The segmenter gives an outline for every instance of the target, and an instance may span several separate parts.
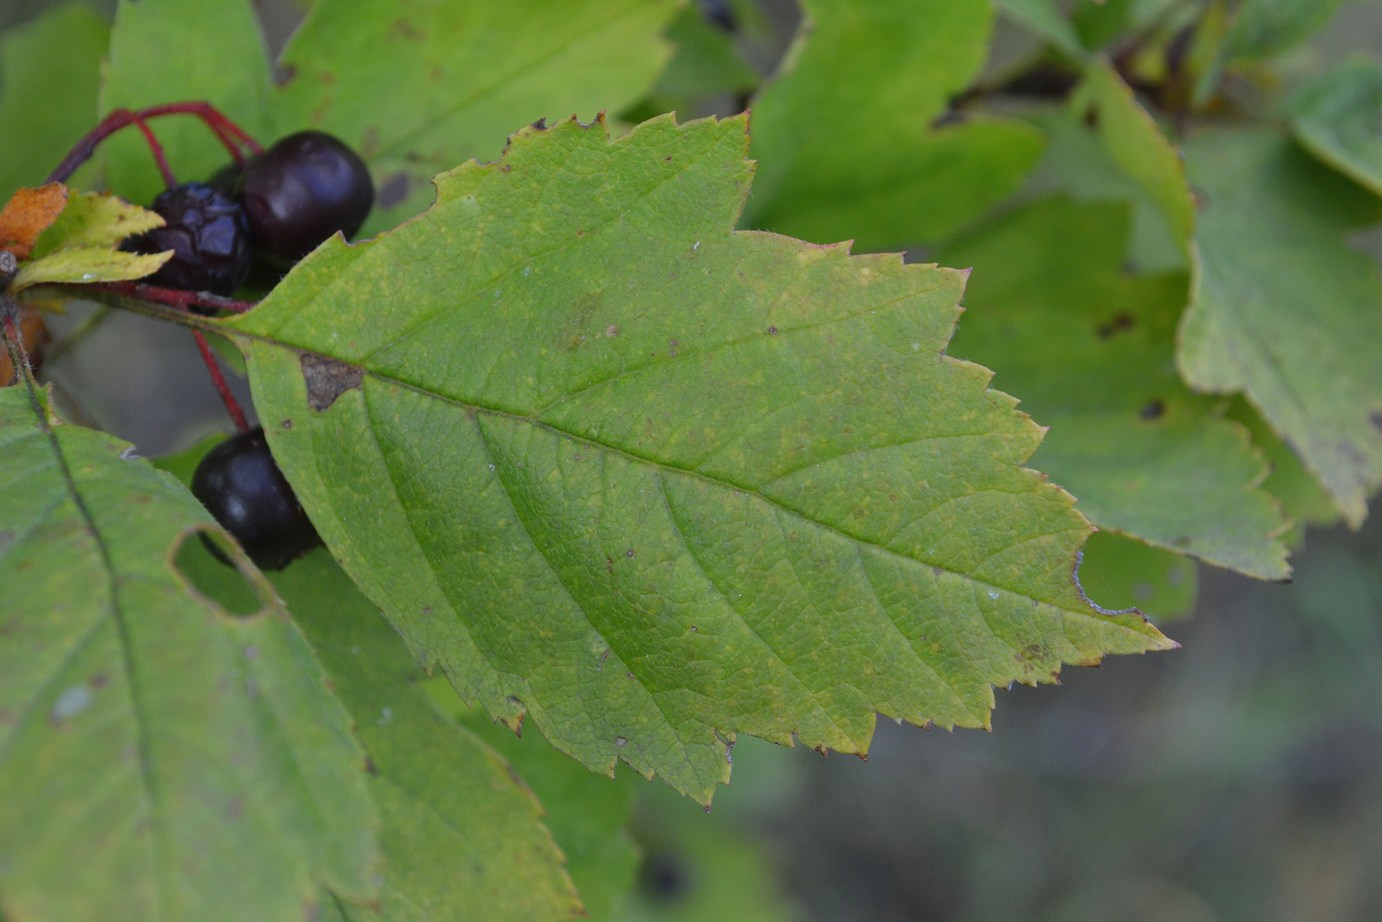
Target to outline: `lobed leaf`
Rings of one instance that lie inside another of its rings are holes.
[[[1106,617],[1087,606],[1073,582],[1074,554],[1089,530],[1068,496],[1019,466],[1039,444],[1040,430],[988,385],[989,371],[945,356],[964,274],[731,229],[749,185],[743,118],[678,125],[661,117],[612,143],[603,125],[523,130],[497,164],[468,164],[438,178],[438,204],[396,231],[353,247],[330,241],[297,267],[257,309],[222,326],[245,350],[257,406],[278,460],[332,551],[425,663],[440,665],[463,697],[514,726],[528,714],[558,748],[605,772],[619,759],[704,801],[726,776],[734,733],[862,753],[878,712],[915,722],[986,727],[995,685],[1050,680],[1061,662],[1094,662],[1104,653],[1166,648],[1169,642],[1137,616]]]
[[[133,455],[130,446],[104,434],[63,424],[49,413],[43,395],[22,386],[0,389],[0,634],[0,903],[7,920],[302,919],[322,882],[359,900],[370,897],[374,810],[365,787],[364,755],[350,735],[346,714],[324,686],[320,666],[268,586],[242,561],[257,590],[256,612],[240,618],[198,593],[176,566],[178,549],[214,527],[204,510],[179,484]]]

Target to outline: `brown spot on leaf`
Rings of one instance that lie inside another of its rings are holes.
[[[1127,311],[1119,311],[1106,322],[1097,327],[1098,336],[1103,339],[1108,339],[1119,333],[1134,329],[1137,324],[1137,319],[1133,314]]]
[[[547,126],[545,118],[540,118],[531,123],[531,128],[538,131],[542,131],[547,130]]]
[[[1139,415],[1141,419],[1151,421],[1159,419],[1165,414],[1166,407],[1163,401],[1159,399],[1154,399],[1145,405],[1139,410]]]
[[[313,353],[303,353],[300,358],[301,368],[307,388],[308,406],[319,412],[325,411],[347,390],[360,388],[363,380],[363,370],[358,367]]]
[[[367,755],[365,759],[364,766],[365,771],[370,775],[376,777],[379,775],[379,771],[372,758]]]
[[[399,19],[395,20],[390,29],[391,34],[403,39],[413,41],[421,41],[425,36],[423,32],[415,26],[412,22],[405,18],[400,17]]]
[[[1087,127],[1091,129],[1098,129],[1100,122],[1100,113],[1097,106],[1092,104],[1086,108],[1082,116],[1082,123]]]

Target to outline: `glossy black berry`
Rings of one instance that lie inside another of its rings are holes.
[[[319,131],[302,131],[279,140],[245,167],[237,187],[255,245],[265,257],[284,266],[295,262],[337,231],[349,237],[359,230],[373,205],[375,192],[365,161],[341,140]]]
[[[228,439],[208,452],[197,467],[191,485],[192,492],[214,517],[238,542],[255,564],[263,569],[278,570],[320,543],[314,528],[270,454],[262,428],[257,427]]]
[[[239,203],[228,195],[205,183],[186,183],[166,190],[155,199],[150,208],[164,218],[165,225],[132,238],[126,244],[126,249],[142,253],[156,253],[172,249],[173,257],[148,279],[151,284],[229,296],[244,280],[250,268],[252,256],[244,213]]]

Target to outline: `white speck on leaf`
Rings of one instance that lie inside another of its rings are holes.
[[[377,724],[381,726],[385,725],[391,722],[393,715],[392,709],[388,707],[383,707],[380,712],[380,716],[377,721]]]
[[[59,695],[52,708],[51,715],[54,722],[65,720],[78,714],[90,706],[92,699],[92,693],[86,685],[75,685],[65,690]]]
[[[997,600],[1000,596],[1000,592],[996,590],[991,590],[987,593],[989,598],[993,600]]]

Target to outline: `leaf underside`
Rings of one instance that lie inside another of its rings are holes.
[[[466,165],[438,178],[438,204],[397,231],[352,248],[331,241],[295,269],[258,309],[225,325],[246,352],[256,401],[276,456],[333,552],[425,663],[440,665],[463,696],[514,726],[528,714],[560,750],[607,772],[618,758],[704,801],[729,772],[727,751],[736,733],[862,753],[878,712],[922,724],[987,726],[994,685],[1050,680],[1061,664],[1169,645],[1138,616],[1101,616],[1082,600],[1072,580],[1074,555],[1089,529],[1066,494],[1019,466],[1038,445],[1041,431],[988,384],[988,370],[945,356],[964,274],[731,229],[749,185],[743,119],[676,124],[665,116],[612,143],[602,123],[520,131],[499,163]]]

